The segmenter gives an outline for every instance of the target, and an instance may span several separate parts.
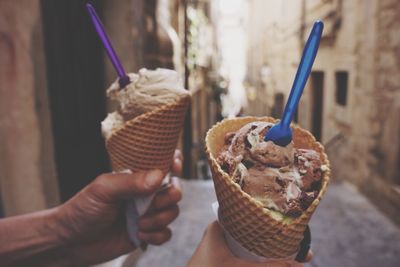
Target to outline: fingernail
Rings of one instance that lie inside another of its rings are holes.
[[[152,188],[160,183],[161,178],[162,174],[163,173],[159,170],[153,170],[148,172],[145,178],[145,183],[148,187]]]

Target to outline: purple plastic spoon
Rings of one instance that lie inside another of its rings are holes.
[[[87,3],[86,6],[88,12],[90,16],[94,26],[103,44],[108,56],[110,59],[116,70],[119,77],[119,84],[121,89],[128,85],[130,82],[130,80],[125,71],[106,33],[104,27],[99,18],[93,6],[89,3]]]

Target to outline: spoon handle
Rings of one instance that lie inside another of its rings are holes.
[[[89,3],[87,3],[86,6],[88,12],[90,16],[94,26],[101,40],[108,55],[118,74],[121,88],[127,86],[125,85],[129,84],[129,79],[112,45],[98,16],[93,6]]]
[[[281,123],[282,127],[289,128],[291,122],[301,96],[308,78],[314,61],[316,56],[322,34],[323,28],[323,21],[316,21],[314,24],[311,32],[304,49],[303,52],[300,64],[297,71],[291,91],[284,112]]]

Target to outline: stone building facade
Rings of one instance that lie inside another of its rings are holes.
[[[59,197],[53,153],[53,142],[47,93],[46,70],[43,43],[43,32],[41,18],[40,1],[22,0],[24,1],[0,1],[0,194],[4,215],[9,216],[33,211],[56,205],[59,201]]]
[[[317,138],[326,146],[334,173],[334,178],[350,181],[373,200],[378,207],[390,215],[399,224],[400,218],[398,211],[400,204],[400,31],[400,2],[395,0],[348,0],[277,1],[250,0],[250,9],[252,13],[249,31],[249,52],[248,95],[250,103],[246,113],[257,115],[274,115],[279,117],[289,93],[305,42],[314,21],[321,18],[325,24],[323,37],[313,70],[300,103],[296,120],[302,126],[312,131]]]

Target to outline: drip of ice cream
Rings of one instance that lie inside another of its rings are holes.
[[[269,141],[264,141],[265,133],[274,125],[271,123],[258,121],[250,123],[244,126],[236,132],[226,134],[225,145],[216,160],[225,171],[233,177],[234,181],[238,183],[244,191],[262,203],[265,207],[282,213],[289,216],[296,217],[300,215],[312,202],[317,197],[322,176],[321,163],[319,155],[316,151],[307,149],[295,149],[292,142],[284,148]]]
[[[111,136],[113,132],[123,126],[125,122],[147,112],[151,111],[164,105],[173,103],[184,97],[189,96],[190,92],[184,88],[177,72],[173,70],[158,68],[155,70],[148,70],[143,68],[139,70],[138,74],[130,73],[129,76],[131,83],[121,89],[117,79],[107,90],[107,96],[111,99],[119,102],[119,108],[116,112],[110,113],[102,123],[102,130],[103,134],[107,139]]]

